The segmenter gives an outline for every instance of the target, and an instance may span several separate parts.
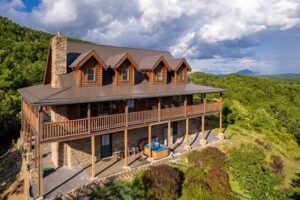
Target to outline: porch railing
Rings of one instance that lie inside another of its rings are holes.
[[[104,116],[92,117],[90,122],[91,132],[96,132],[120,128],[124,128],[126,125],[130,127],[130,126],[139,125],[152,122],[153,123],[161,121],[165,121],[174,119],[178,118],[187,117],[198,115],[202,115],[204,112],[204,104],[198,104],[196,105],[192,105],[168,108],[157,110],[152,110],[136,112],[132,112],[127,114],[127,117],[125,113],[120,114],[108,115]],[[68,136],[74,136],[82,134],[89,134],[88,123],[89,125],[88,118],[72,120],[61,122],[54,122],[44,123],[43,128],[43,140],[53,139]],[[213,102],[205,104],[205,113],[216,113],[220,112],[221,106],[220,102]]]

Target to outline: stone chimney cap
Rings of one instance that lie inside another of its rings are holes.
[[[56,35],[57,36],[62,36],[61,32],[59,30]]]

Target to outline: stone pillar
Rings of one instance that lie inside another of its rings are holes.
[[[51,153],[52,161],[55,167],[58,168],[59,166],[59,144],[58,142],[54,142],[52,143],[51,144]]]
[[[51,106],[51,121],[54,122],[65,121],[68,119],[67,116],[67,106]],[[51,155],[53,163],[55,167],[60,167],[63,163],[62,164],[60,157],[63,156],[59,154],[63,153],[63,149],[62,151],[60,146],[64,144],[59,142],[53,142],[55,143],[51,143]]]
[[[59,75],[62,74],[66,74],[67,72],[67,42],[66,37],[62,36],[60,32],[58,32],[51,40],[51,87],[54,88],[62,88],[61,82],[59,79]]]
[[[67,150],[66,148],[67,160],[67,166],[70,168],[72,168],[72,151],[71,153],[72,149],[70,145],[71,144],[66,143],[66,146]]]

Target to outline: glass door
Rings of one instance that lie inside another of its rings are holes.
[[[101,148],[101,157],[103,158],[108,157],[112,155],[112,146],[111,135],[109,134],[105,134],[107,135],[102,135]]]

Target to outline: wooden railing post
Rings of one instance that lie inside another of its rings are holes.
[[[158,122],[162,121],[161,120],[161,98],[158,98]]]
[[[126,100],[125,109],[125,127],[128,127],[128,100]]]
[[[184,115],[186,119],[187,116],[187,96],[185,96],[184,103]]]
[[[88,103],[87,115],[88,121],[88,134],[91,134],[91,105],[92,104]]]

